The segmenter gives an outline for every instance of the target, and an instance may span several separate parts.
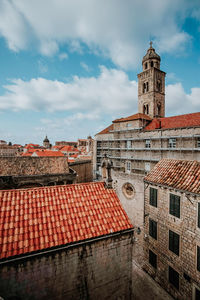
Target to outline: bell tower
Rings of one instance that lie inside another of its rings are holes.
[[[146,54],[143,58],[142,63],[143,71],[138,75],[138,112],[148,115],[152,118],[161,117],[165,117],[165,77],[166,73],[160,70],[160,63],[161,59],[159,55],[155,51],[155,50],[152,46],[152,42],[150,42],[150,46]]]

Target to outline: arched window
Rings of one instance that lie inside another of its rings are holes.
[[[154,66],[154,62],[152,60],[150,64],[151,64],[151,68],[152,67]]]
[[[145,69],[147,69],[147,63],[145,63]]]
[[[161,92],[161,80],[157,80],[157,91]]]
[[[149,90],[149,86],[147,81],[146,86],[146,92],[150,91]]]
[[[160,101],[157,105],[157,116],[160,117],[161,113],[161,106]]]
[[[143,107],[143,113],[145,114],[149,114],[149,105],[148,104],[144,104]]]
[[[143,93],[147,92],[146,91],[146,83],[143,83]]]

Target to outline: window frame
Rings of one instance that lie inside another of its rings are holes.
[[[200,202],[197,202],[197,226],[200,230]]]
[[[180,255],[180,235],[173,231],[169,229],[169,233],[168,236],[169,240],[168,242],[169,250],[178,256]],[[178,247],[176,247],[176,244],[178,240]],[[176,239],[177,238],[179,239]],[[179,250],[176,250],[177,249]]]
[[[176,138],[169,138],[168,140],[168,144],[169,148],[176,148]]]
[[[157,269],[157,254],[155,254],[150,248],[149,251],[149,264],[155,269]]]
[[[158,196],[158,189],[151,187],[150,186],[149,193],[149,204],[152,206],[157,207],[157,204],[158,200],[157,202]],[[156,199],[154,198],[155,196],[156,194]]]
[[[170,193],[169,196],[169,214],[174,216],[180,219],[181,207],[180,207],[181,205],[180,196],[179,196],[175,194]],[[178,204],[177,202],[178,200]]]
[[[146,139],[145,142],[145,148],[151,148],[151,140],[150,139]]]
[[[158,239],[158,229],[157,222],[150,218],[149,219],[149,235],[156,240]]]
[[[200,137],[198,137],[197,140],[197,148],[200,148]]]
[[[174,269],[170,266],[168,266],[168,279],[169,283],[173,285],[177,290],[179,290],[180,284],[180,274]],[[176,277],[174,282],[174,278],[175,276],[177,276],[177,279]],[[172,275],[172,279],[170,275],[170,273]]]
[[[197,244],[196,251],[196,265],[197,271],[199,271],[200,273],[200,246],[198,245]]]
[[[131,161],[126,161],[126,171],[127,173],[131,173]]]

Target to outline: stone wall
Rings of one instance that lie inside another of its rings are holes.
[[[131,299],[132,289],[131,291],[132,277],[132,248],[133,232],[120,234],[114,235],[108,238],[73,247],[47,254],[42,254],[41,256],[29,257],[4,264],[0,264],[0,296],[7,300],[10,297],[17,297],[12,299],[25,300],[47,300],[94,299],[98,300],[109,299]]]
[[[90,160],[87,160],[83,161],[78,161],[71,163],[69,163],[70,167],[71,168],[77,173],[76,182],[76,183],[91,182],[93,181],[93,172],[92,161]]]
[[[169,292],[170,292],[175,299],[193,299],[192,295],[195,285],[200,290],[200,273],[197,269],[197,245],[200,246],[200,230],[197,226],[198,202],[200,202],[200,197],[193,196],[188,194],[178,192],[172,189],[163,188],[156,186],[151,186],[158,189],[158,194],[157,207],[149,205],[149,186],[145,191],[145,239],[144,243],[145,255],[145,262],[144,266],[145,270]],[[171,193],[180,196],[180,218],[175,217],[169,213],[169,194]],[[169,250],[169,230],[170,230],[176,233],[180,236],[179,255],[176,254]],[[179,290],[169,283],[168,276],[168,270],[169,266],[179,273]],[[157,241],[149,235],[149,218],[150,218],[157,222]],[[153,268],[149,262],[149,249],[157,255],[157,269]]]
[[[0,157],[0,176],[5,176],[16,175],[20,176],[29,175],[35,175],[52,174],[65,173],[69,173],[69,169],[68,164],[66,157]]]

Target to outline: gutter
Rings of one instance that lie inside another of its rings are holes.
[[[62,246],[57,246],[53,249],[41,251],[37,253],[29,254],[26,255],[26,254],[20,257],[12,258],[14,259],[9,259],[5,258],[5,260],[0,261],[0,265],[9,264],[7,263],[17,262],[24,259],[31,258],[39,256],[46,254],[48,254],[63,250],[68,249],[75,247],[80,246],[94,242],[99,241],[113,237],[121,236],[122,232],[124,234],[126,234],[134,232],[134,228],[130,228],[130,229],[123,230],[118,232],[109,234],[102,236],[81,241]]]

